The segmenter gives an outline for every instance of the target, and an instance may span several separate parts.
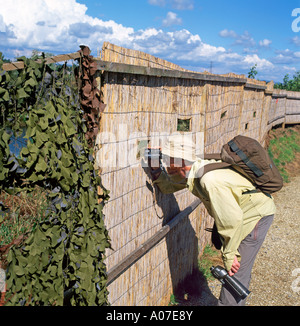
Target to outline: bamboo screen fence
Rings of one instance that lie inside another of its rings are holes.
[[[169,195],[163,195],[153,187],[146,168],[141,165],[142,149],[149,139],[152,146],[162,145],[167,136],[177,131],[180,122],[188,122],[188,130],[180,133],[191,136],[197,146],[198,153],[211,153],[218,152],[223,144],[239,133],[255,138],[263,144],[269,130],[275,125],[296,124],[300,123],[300,93],[273,89],[274,84],[248,79],[241,75],[230,74],[218,75],[191,72],[171,63],[142,52],[122,48],[109,43],[104,43],[101,58],[97,58],[98,66],[98,83],[106,109],[101,113],[100,127],[95,154],[97,164],[101,171],[102,183],[110,192],[110,198],[104,207],[105,223],[108,229],[113,249],[107,251],[108,278],[110,295],[109,300],[112,305],[167,305],[171,295],[178,284],[192,273],[205,246],[210,240],[210,234],[204,229],[212,226],[212,220],[199,200],[185,190]],[[81,55],[78,52],[46,59],[48,63],[77,59]],[[4,69],[8,71],[23,68],[22,62],[4,64]]]
[[[263,143],[268,132],[275,124],[300,123],[300,93],[274,90],[272,82],[268,83],[248,79],[241,75],[214,75],[207,73],[192,73],[163,60],[141,52],[122,48],[109,43],[104,43],[101,57],[98,62],[102,100],[107,105],[101,116],[100,129],[97,141],[97,163],[101,170],[103,185],[110,190],[110,198],[104,208],[105,220],[111,239],[113,250],[108,250],[106,262],[108,269],[110,300],[111,305],[167,305],[176,286],[197,267],[197,260],[204,247],[209,241],[210,235],[204,228],[211,226],[212,222],[203,205],[185,189],[170,195],[163,195],[153,186],[146,169],[140,164],[142,154],[139,150],[151,136],[150,146],[161,145],[167,136],[177,131],[179,122],[183,120],[188,122],[189,128],[186,132],[199,146],[198,151],[203,150],[202,142],[206,153],[218,152],[223,144],[236,135],[241,134],[252,137]],[[183,211],[175,224],[173,218]]]

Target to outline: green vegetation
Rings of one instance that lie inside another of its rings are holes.
[[[277,129],[271,131],[270,134],[271,138],[268,150],[270,156],[279,170],[285,182],[289,182],[290,172],[296,172],[297,168],[299,168],[300,162],[298,164],[296,157],[297,153],[300,153],[300,128],[288,128],[280,131]],[[289,166],[292,164],[292,167]]]
[[[181,120],[183,119],[178,119],[177,130],[178,131],[186,132],[191,131],[191,119],[187,119]]]
[[[169,305],[170,306],[177,306],[179,304],[176,299],[176,296],[173,294],[171,294]]]
[[[1,252],[7,265],[6,282],[6,305],[10,306],[39,305],[108,305],[107,275],[104,261],[106,248],[110,247],[109,237],[102,216],[103,202],[108,199],[108,191],[102,187],[100,175],[94,169],[93,150],[86,137],[91,128],[82,104],[77,82],[81,83],[83,79],[76,64],[71,67],[67,65],[47,65],[42,55],[39,62],[22,57],[18,60],[24,62],[24,69],[7,72],[2,70],[3,59],[0,52],[0,200]],[[18,154],[14,149],[13,143],[23,138],[22,145]],[[67,302],[64,293],[68,291]],[[10,248],[7,256],[6,247]],[[92,113],[96,120],[96,112]]]
[[[214,279],[210,271],[210,267],[217,265],[223,265],[223,264],[220,251],[215,249],[212,245],[207,245],[204,249],[203,255],[200,258],[198,263],[199,269],[200,271],[207,280],[212,280]]]
[[[279,82],[274,84],[274,89],[281,89],[289,91],[300,91],[300,71],[299,71],[295,73],[291,79],[289,74],[286,74],[283,79],[283,82]],[[259,80],[256,77],[258,73],[257,68],[257,64],[255,64],[255,65],[251,67],[248,73],[248,78],[255,79]]]
[[[290,91],[300,91],[300,71],[298,71],[293,77],[291,80],[289,74],[286,74],[283,80],[283,83],[276,83],[274,86],[275,89],[284,89]]]
[[[255,79],[257,74],[258,74],[257,68],[257,64],[255,64],[255,65],[251,67],[250,71],[248,73],[248,78]]]
[[[4,213],[4,221],[0,225],[0,246],[9,244],[13,241],[21,236],[29,236],[36,228],[37,224],[44,220],[48,204],[44,190],[40,188],[37,188],[30,193],[22,193],[18,196],[10,195],[3,192],[0,196],[0,200],[9,208],[8,212]]]

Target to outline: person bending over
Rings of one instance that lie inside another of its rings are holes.
[[[205,160],[195,156],[195,148],[193,143],[186,140],[182,145],[182,136],[169,137],[169,138],[162,150],[164,160],[167,164],[165,169],[151,167],[153,183],[157,185],[161,192],[167,194],[186,188],[203,202],[208,212],[214,219],[222,245],[221,249],[224,265],[230,276],[235,276],[245,287],[249,288],[252,268],[258,252],[272,223],[276,209],[273,198],[260,192],[254,193],[249,193],[257,188],[244,176],[232,167],[228,167],[207,172],[202,176],[205,165],[219,162],[214,160]],[[218,302],[218,306],[226,306],[245,305],[246,299],[239,301],[223,284]]]

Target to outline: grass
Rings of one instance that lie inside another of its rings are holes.
[[[297,162],[297,157],[300,152],[300,130],[298,126],[293,128],[279,129],[275,129],[270,132],[270,142],[268,147],[268,151],[270,156],[279,170],[284,182],[289,182],[291,173],[292,173],[299,169],[300,166],[299,157]]]
[[[170,301],[168,305],[169,306],[176,306],[180,303],[178,303],[175,295],[173,294],[171,294]]]
[[[4,214],[4,221],[0,225],[0,246],[9,244],[20,236],[28,234],[32,232],[35,228],[37,224],[44,218],[47,205],[45,191],[37,187],[33,192],[26,194],[27,193],[22,193],[18,195],[10,195],[1,191],[0,196],[0,201],[9,208],[9,212]]]
[[[200,258],[198,262],[198,266],[201,273],[202,273],[206,280],[213,280],[214,278],[210,272],[210,268],[213,266],[219,265],[223,266],[223,264],[220,251],[215,249],[212,245],[207,245],[204,249],[203,254]]]

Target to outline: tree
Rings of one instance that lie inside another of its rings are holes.
[[[284,89],[290,91],[300,91],[300,71],[297,71],[291,80],[289,74],[286,74],[283,79],[283,83],[276,83],[274,86],[275,89]]]
[[[255,65],[251,67],[250,71],[248,73],[248,78],[255,79],[255,78],[258,73],[257,69],[255,68],[257,68],[257,64],[255,64]]]
[[[0,61],[2,61],[4,63],[10,63],[11,61],[12,60],[6,59],[5,59],[3,54],[4,53],[0,52]]]

